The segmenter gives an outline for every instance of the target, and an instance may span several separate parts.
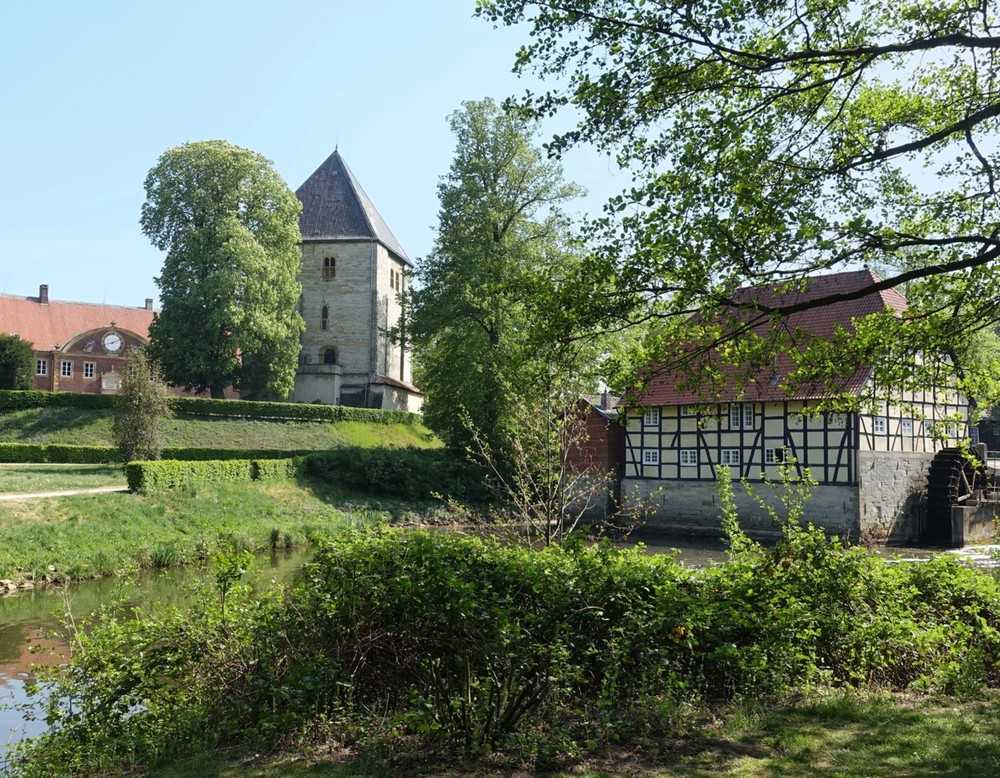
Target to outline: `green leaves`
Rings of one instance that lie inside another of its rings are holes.
[[[291,392],[299,346],[298,337],[304,326],[295,306],[301,290],[296,277],[300,266],[298,216],[302,206],[265,157],[219,140],[182,145],[164,153],[146,178],[141,226],[154,245],[168,253],[158,282],[163,307],[150,329],[152,353],[160,362],[170,383],[221,397],[227,385],[238,389],[246,396],[284,396]]]

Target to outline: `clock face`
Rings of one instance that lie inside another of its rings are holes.
[[[106,350],[110,352],[116,352],[122,347],[122,339],[117,333],[112,332],[105,335],[103,339],[103,344]]]

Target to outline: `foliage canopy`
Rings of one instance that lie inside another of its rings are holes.
[[[111,423],[111,432],[122,462],[126,463],[137,460],[159,460],[163,443],[162,423],[173,414],[161,368],[150,358],[145,349],[141,349],[130,355],[122,369],[118,394],[115,398],[114,414]]]
[[[432,253],[418,266],[419,283],[409,292],[412,314],[409,329],[418,363],[419,383],[427,395],[423,411],[428,424],[452,447],[464,448],[472,444],[471,421],[487,447],[502,452],[519,408],[534,408],[540,395],[550,389],[556,379],[564,378],[575,355],[555,320],[539,312],[576,261],[568,226],[558,207],[580,191],[563,180],[560,165],[545,160],[534,144],[535,124],[521,114],[505,112],[490,100],[467,102],[449,118],[456,141],[455,161],[438,186],[440,203],[438,235]]]
[[[168,253],[160,276],[155,280],[160,289],[162,308],[150,329],[151,351],[172,384],[222,397],[227,386],[234,386],[246,396],[287,395],[292,388],[303,322],[295,307],[301,289],[296,277],[300,266],[298,216],[302,206],[265,157],[221,140],[187,144],[165,151],[147,177],[140,225],[155,247]]]
[[[540,74],[552,87],[515,101],[534,116],[549,116],[572,108],[580,118],[574,129],[555,137],[548,148],[556,154],[577,143],[592,143],[635,173],[635,186],[613,199],[593,231],[604,240],[597,273],[616,279],[616,294],[587,295],[585,286],[576,290],[581,312],[620,322],[662,316],[666,332],[696,311],[729,315],[741,307],[733,291],[744,284],[797,284],[808,275],[865,264],[898,269],[863,293],[907,283],[910,308],[903,317],[887,315],[830,357],[840,366],[866,360],[885,372],[883,386],[941,379],[928,373],[944,356],[961,358],[974,331],[990,327],[1000,316],[1000,201],[996,187],[1000,109],[997,15],[991,4],[831,0],[819,3],[694,0],[680,4],[649,0],[479,0],[478,14],[498,24],[530,24],[531,40],[518,52],[515,70]],[[768,338],[747,338],[734,361],[760,360],[765,350],[787,348],[802,334],[783,332],[779,322],[797,306],[793,303],[769,308],[752,305],[735,319],[774,324]],[[659,337],[663,361],[676,363],[677,341],[711,343],[719,331],[694,332],[689,322],[677,339]],[[997,364],[967,364],[962,381],[988,388]]]
[[[34,389],[34,375],[35,363],[34,352],[32,344],[14,335],[0,334],[0,390],[29,390]]]

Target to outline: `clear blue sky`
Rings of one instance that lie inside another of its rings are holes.
[[[510,74],[511,64],[527,29],[498,29],[474,16],[474,0],[305,0],[175,1],[168,3],[40,1],[0,5],[0,66],[4,75],[0,117],[0,293],[34,295],[40,283],[49,283],[52,298],[139,306],[158,293],[153,281],[163,261],[137,227],[145,175],[165,149],[190,141],[220,138],[265,154],[293,190],[339,145],[341,153],[412,260],[425,255],[432,244],[437,216],[436,184],[450,165],[455,144],[445,119],[465,100],[518,94],[531,84]],[[596,214],[603,199],[628,184],[624,173],[613,174],[607,159],[581,151],[564,160],[567,177],[591,191],[575,209]]]

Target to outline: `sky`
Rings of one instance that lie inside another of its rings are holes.
[[[412,261],[426,255],[432,246],[437,218],[437,182],[451,164],[456,145],[446,120],[465,100],[502,99],[539,85],[510,72],[517,49],[527,38],[527,28],[499,28],[474,16],[475,0],[173,0],[169,3],[38,0],[0,3],[0,99],[0,293],[33,296],[45,282],[53,299],[141,306],[147,296],[159,301],[154,280],[164,258],[143,236],[138,225],[145,175],[165,150],[190,141],[222,139],[264,154],[294,191],[337,147]],[[605,199],[627,185],[626,177],[596,152],[581,150],[564,158],[566,177],[590,191],[569,210],[596,215]],[[543,136],[567,126],[544,126]]]

